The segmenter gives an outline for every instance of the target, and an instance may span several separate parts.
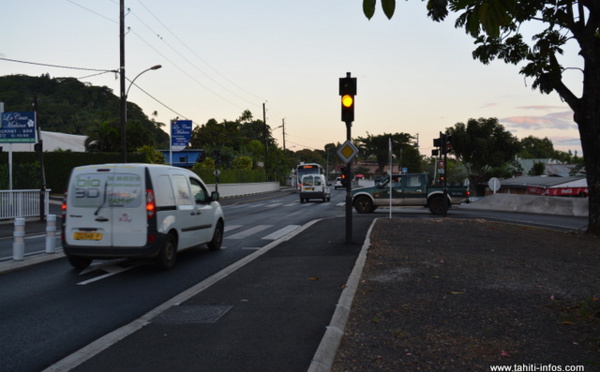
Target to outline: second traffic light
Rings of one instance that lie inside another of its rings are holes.
[[[342,167],[341,170],[341,175],[342,181],[341,181],[343,186],[346,186],[351,184],[351,180],[350,169],[349,167]]]

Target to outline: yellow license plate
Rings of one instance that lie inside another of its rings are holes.
[[[73,238],[76,240],[101,240],[102,238],[102,233],[92,232],[74,232]]]
[[[314,189],[311,187],[305,187],[305,189],[303,190],[307,191],[311,191]]]

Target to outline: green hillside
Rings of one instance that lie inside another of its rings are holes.
[[[5,111],[32,111],[34,98],[37,97],[38,124],[42,130],[90,136],[89,142],[96,139],[94,151],[113,152],[118,152],[120,144],[119,98],[112,90],[105,86],[101,87],[86,84],[74,78],[50,78],[48,74],[37,77],[22,75],[0,76],[0,102],[4,102]],[[160,128],[165,125],[148,118],[137,104],[128,102],[127,111],[128,116],[127,129],[127,147],[130,152],[144,145],[150,145],[159,148],[167,148],[169,144],[168,135]]]

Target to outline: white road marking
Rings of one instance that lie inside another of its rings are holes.
[[[266,236],[261,239],[265,240],[276,240],[296,230],[302,226],[299,225],[289,225],[285,227]]]
[[[136,267],[141,266],[139,265],[135,265],[126,267],[116,266],[107,266],[102,268],[102,270],[107,271],[107,273],[91,279],[77,283],[77,285],[86,285],[106,278],[123,272],[127,271]]]
[[[249,236],[269,228],[273,226],[271,225],[258,225],[254,227],[240,232],[236,234],[226,237],[224,238],[227,239],[243,239]]]
[[[246,206],[248,208],[254,208],[261,207],[265,205],[264,203],[259,203],[261,204],[254,204]]]
[[[224,232],[228,232],[230,231],[241,227],[245,225],[226,225],[224,231]]]

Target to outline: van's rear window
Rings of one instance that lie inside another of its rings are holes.
[[[72,179],[72,183],[69,195],[70,204],[75,207],[98,207],[102,205],[109,207],[124,207],[133,208],[141,205],[145,192],[143,189],[143,180],[141,176],[135,174],[121,173],[89,173],[87,174],[79,174]]]

